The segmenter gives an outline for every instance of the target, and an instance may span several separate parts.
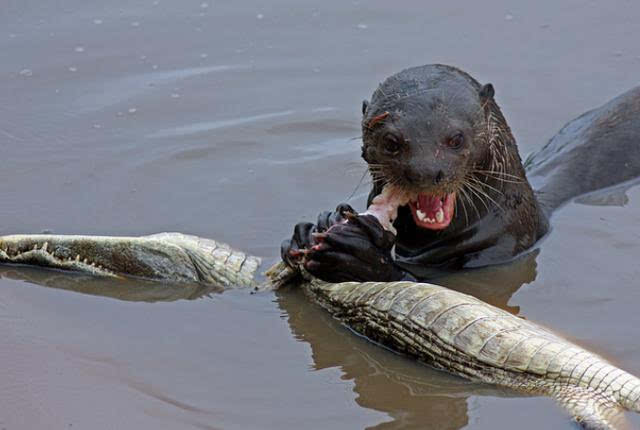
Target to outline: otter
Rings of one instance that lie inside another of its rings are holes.
[[[429,280],[444,272],[507,262],[531,249],[549,231],[549,218],[553,210],[573,197],[635,178],[640,172],[640,159],[638,155],[640,90],[636,88],[599,109],[587,113],[565,126],[536,157],[523,164],[513,135],[495,99],[495,90],[491,83],[482,85],[467,73],[452,66],[433,64],[406,69],[386,79],[362,106],[362,158],[366,161],[373,183],[367,205],[388,185],[399,187],[413,196],[409,204],[400,208],[393,224],[398,234],[389,234],[374,217],[357,215],[351,206],[342,203],[334,211],[321,213],[316,224],[300,223],[295,226],[293,236],[282,243],[282,259],[292,265],[304,258],[305,268],[315,276],[330,282],[357,281]],[[527,179],[525,163],[531,175],[548,178],[536,193]]]

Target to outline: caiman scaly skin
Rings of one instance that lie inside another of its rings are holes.
[[[255,285],[254,275],[261,262],[260,258],[244,254],[223,243],[195,236],[178,233],[160,233],[148,236],[134,237],[85,236],[71,235],[13,235],[0,237],[0,262],[19,264],[26,264],[87,273],[97,276],[130,276],[176,283],[202,283],[223,287]]]
[[[554,398],[584,427],[590,429],[611,429],[625,426],[623,410],[640,411],[640,380],[596,355],[535,324],[467,295],[435,285],[409,282],[379,283],[327,283],[308,277],[302,277],[280,262],[267,273],[273,284],[278,285],[297,277],[309,297],[355,331],[379,343],[440,369],[471,380],[506,387],[528,395],[546,395]],[[112,237],[33,235],[0,236],[0,262],[35,265],[107,276],[134,276],[169,282],[214,284],[218,286],[256,286],[253,276],[261,261],[215,241],[176,233],[163,233],[144,237]]]
[[[305,290],[314,300],[355,331],[381,344],[438,368],[471,380],[507,387],[531,395],[546,395],[554,398],[584,427],[590,429],[604,429],[625,427],[624,409],[640,412],[640,379],[612,365],[602,358],[570,342],[535,324],[467,295],[435,285],[409,282],[381,283],[374,282],[329,284],[315,280],[304,285]]]

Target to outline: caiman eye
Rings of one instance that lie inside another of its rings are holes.
[[[457,149],[461,147],[464,142],[464,137],[462,133],[458,133],[450,137],[447,141],[447,146],[448,146],[453,149]]]
[[[392,155],[396,155],[400,150],[402,145],[400,138],[392,134],[387,134],[384,138],[383,144],[383,148],[386,153]]]

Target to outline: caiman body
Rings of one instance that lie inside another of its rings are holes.
[[[389,348],[417,359],[427,364],[470,380],[506,387],[527,395],[546,395],[554,398],[585,428],[604,429],[624,426],[624,410],[640,412],[640,379],[612,365],[602,358],[570,342],[542,327],[467,295],[435,285],[409,282],[378,283],[374,282],[330,284],[307,276],[298,278],[308,296],[353,330]],[[36,265],[109,277],[138,277],[173,283],[201,283],[225,287],[258,285],[254,277],[261,261],[219,242],[179,233],[163,233],[144,237],[113,237],[45,235],[17,235],[0,237],[0,262]],[[268,271],[274,284],[291,277],[292,271],[281,263]]]

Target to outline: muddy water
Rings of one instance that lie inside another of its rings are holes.
[[[473,9],[453,3],[427,6],[425,2],[358,2],[330,0],[309,6],[293,0],[272,2],[184,1],[5,1],[0,7],[0,196],[0,234],[43,231],[113,235],[181,231],[221,239],[273,262],[279,243],[296,223],[346,200],[361,208],[368,185],[357,186],[365,169],[359,158],[359,105],[385,76],[408,66],[438,61],[458,65],[483,81],[492,81],[524,155],[538,148],[568,120],[637,84],[640,68],[637,25],[640,8],[635,2],[545,1],[515,7],[506,1],[488,1]],[[567,418],[547,399],[514,397],[491,388],[470,384],[386,352],[345,330],[295,292],[250,296],[244,291],[225,292],[165,289],[148,283],[114,284],[50,272],[4,267],[0,274],[0,428],[182,429],[413,428],[571,428]],[[640,253],[640,186],[622,194],[610,193],[566,206],[554,216],[554,230],[536,253],[509,266],[464,274],[440,281],[547,325],[600,352],[628,370],[640,375],[640,301],[638,257]]]

